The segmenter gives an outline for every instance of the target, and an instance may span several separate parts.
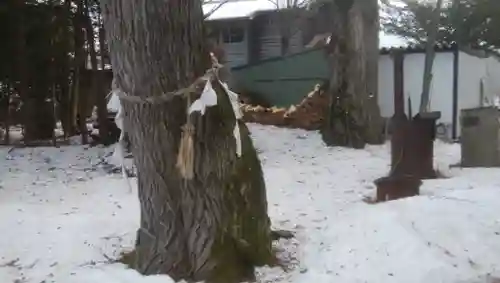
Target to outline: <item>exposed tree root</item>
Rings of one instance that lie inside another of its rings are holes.
[[[293,232],[285,230],[275,230],[271,231],[271,237],[273,241],[275,241],[281,239],[291,239],[295,237],[295,236],[293,233]]]

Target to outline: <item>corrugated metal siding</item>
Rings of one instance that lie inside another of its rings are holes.
[[[281,39],[279,26],[279,22],[275,19],[269,19],[266,23],[261,26],[262,27],[259,39],[260,43],[259,58],[261,60],[281,56]],[[288,54],[296,53],[304,50],[304,46],[302,38],[302,32],[299,30],[293,30],[293,34],[289,42],[289,47]]]
[[[256,98],[265,101],[271,105],[286,107],[300,102],[313,88],[315,84],[322,83],[328,79],[330,73],[328,62],[325,58],[324,50],[316,49],[302,52],[283,57],[278,57],[274,59],[270,59],[253,65],[242,66],[232,70],[232,74],[234,82],[243,93],[246,91],[257,97]]]
[[[295,32],[290,39],[289,53],[291,54],[300,52],[304,50],[304,45],[303,40],[302,31],[299,30]]]
[[[261,28],[259,38],[260,47],[259,50],[259,59],[262,60],[274,57],[277,57],[281,55],[281,43],[280,34],[278,26],[274,23],[274,19],[266,19],[265,23],[261,25]]]
[[[247,26],[248,22],[247,20],[229,20],[222,22],[209,22],[209,26],[212,32],[212,40],[214,40],[223,47],[225,54],[225,65],[232,67],[244,65],[249,63],[248,60],[249,56],[248,41],[249,38]],[[225,35],[232,28],[242,29],[243,34],[244,34],[242,42],[225,42]]]
[[[224,43],[223,46],[225,51],[226,57],[226,63],[229,67],[233,67],[247,64],[248,62],[248,51],[247,34],[244,41],[236,43]]]

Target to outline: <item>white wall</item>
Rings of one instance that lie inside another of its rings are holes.
[[[379,58],[379,66],[378,75],[379,79],[378,90],[378,99],[379,107],[381,112],[381,116],[387,118],[391,117],[394,113],[394,64],[392,58],[388,55],[380,55]]]
[[[493,56],[485,59],[486,63],[486,94],[491,101],[495,97],[500,96],[500,59]]]
[[[471,108],[481,106],[485,106],[494,101],[494,98],[500,94],[500,63],[498,59],[494,57],[482,58],[470,55],[464,52],[459,52],[459,101],[458,99],[459,109]],[[483,99],[481,100],[480,86],[481,80],[483,83]]]
[[[458,92],[458,114],[460,117],[460,110],[481,106],[480,91],[480,81],[486,79],[486,64],[485,60],[460,51],[459,56],[459,69]]]
[[[452,124],[453,78],[453,52],[437,52],[432,70],[433,76],[430,93],[430,111],[441,111],[441,118],[438,123]],[[408,99],[410,96],[412,107],[412,115],[418,112],[422,87],[425,53],[411,53],[405,55],[404,64],[404,83],[405,111],[408,115]],[[379,89],[378,98],[382,116],[385,117],[391,117],[394,113],[394,74],[393,61],[390,55],[381,55],[379,62]]]
[[[488,92],[487,94],[492,97],[496,97],[500,96],[500,59],[492,56],[485,60],[486,62],[486,84]]]

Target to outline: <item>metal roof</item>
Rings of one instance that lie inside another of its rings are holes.
[[[232,0],[226,1],[223,0],[219,1],[212,1],[208,2],[203,5],[203,11],[205,14],[209,13],[215,9],[215,10],[206,20],[221,20],[243,18],[252,18],[255,13],[262,11],[268,11],[277,10],[277,6],[269,0]]]
[[[215,11],[206,19],[210,21],[236,19],[251,18],[260,12],[277,10],[277,7],[275,1],[267,0],[228,0],[230,1],[221,0],[219,1],[212,1],[208,2],[203,5],[203,10],[205,14],[209,13],[215,9]],[[380,48],[386,48],[404,46],[407,44],[405,39],[398,36],[386,34],[383,32],[380,33]]]

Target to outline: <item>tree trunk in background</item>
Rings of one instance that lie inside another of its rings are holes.
[[[54,52],[51,63],[51,80],[52,78],[51,94],[52,114],[53,118],[52,122],[53,124],[52,139],[52,143],[55,148],[57,145],[57,135],[56,131],[57,127],[57,116],[56,97],[57,81],[57,77],[56,72],[57,74],[56,57],[57,56],[55,47],[54,45],[53,50]]]
[[[331,32],[331,40],[327,47],[327,53],[329,57],[332,74],[330,78],[328,93],[330,98],[328,115],[322,134],[324,142],[330,146],[344,146],[356,148],[363,148],[367,140],[367,129],[368,125],[367,104],[371,99],[368,90],[367,68],[368,62],[368,48],[375,48],[371,46],[367,46],[365,37],[367,33],[365,23],[364,5],[366,5],[366,0],[333,0]]]
[[[18,22],[17,27],[17,46],[18,50],[17,57],[17,69],[18,75],[17,77],[19,82],[16,89],[22,101],[25,102],[29,99],[29,80],[27,68],[26,55],[25,29],[24,24],[23,18],[24,14],[24,1],[18,0],[20,1],[16,1],[16,8],[14,13],[17,13]],[[21,114],[23,118],[23,123],[26,128],[26,125],[35,122],[27,119],[28,115],[27,116],[26,106],[25,104],[22,110],[21,109]],[[26,131],[23,132],[26,134]]]
[[[71,94],[70,72],[71,66],[70,58],[69,58],[71,38],[70,37],[71,13],[71,0],[65,0],[64,5],[64,16],[61,20],[62,36],[63,37],[61,51],[63,53],[61,56],[62,60],[61,64],[61,79],[59,83],[61,88],[59,111],[58,111],[65,137],[71,136],[75,134],[74,120],[71,118],[75,115],[72,114]]]
[[[57,77],[58,68],[57,64],[58,50],[57,42],[54,38],[50,38],[50,64],[49,68],[50,76],[49,74],[50,82],[50,93],[51,91],[50,100],[52,108],[51,118],[52,126],[52,144],[55,148],[57,145],[57,134],[56,130],[57,128],[56,97],[58,81],[58,75]],[[51,28],[54,34],[58,34],[56,33],[59,32],[59,23],[58,19],[59,15],[57,13],[53,16],[51,24]],[[60,3],[57,3],[53,0],[49,3],[54,7],[56,5],[60,5]]]
[[[186,279],[191,281],[226,282],[235,282],[254,277],[254,266],[268,264],[273,260],[265,187],[262,169],[245,124],[235,120],[228,98],[218,82],[214,81],[214,87],[217,91],[218,105],[208,108],[204,115],[193,114],[194,126],[194,177],[190,180],[182,179],[176,164],[181,135],[181,128],[186,122],[187,100],[182,95],[160,104],[138,104],[122,99],[125,115],[125,129],[130,136],[138,174],[138,192],[141,205],[141,223],[137,235],[134,267],[144,274],[167,273],[175,280]],[[140,0],[102,1],[102,8],[114,75],[118,86],[129,95],[144,97],[156,96],[188,86],[210,66],[209,51],[205,41],[201,0],[149,0],[147,6]],[[243,146],[242,156],[237,158],[235,140],[232,134],[235,123],[239,123]]]
[[[43,70],[37,70],[38,72],[35,76],[30,70],[28,64],[30,59],[35,59],[26,46],[27,42],[25,21],[26,13],[24,9],[28,10],[28,4],[24,3],[26,1],[16,1],[19,13],[17,22],[18,28],[18,66],[19,70],[18,77],[19,83],[17,90],[23,100],[22,112],[24,123],[24,142],[29,145],[33,141],[51,139],[54,129],[52,105],[46,101],[50,94],[51,83],[49,62]],[[47,53],[44,56],[45,61],[51,58],[51,54]]]
[[[105,39],[105,32],[104,28],[101,23],[101,25],[99,29],[99,39],[100,51],[99,49],[101,59],[100,64],[102,70],[106,69],[105,68],[105,64],[106,64],[105,58],[107,58],[107,53]]]
[[[106,103],[104,87],[103,83],[104,69],[100,73],[97,60],[97,54],[95,44],[95,38],[94,31],[89,11],[88,5],[88,1],[86,1],[85,12],[85,18],[87,37],[88,49],[90,53],[91,62],[92,68],[92,91],[95,98],[95,102],[97,107],[97,111],[99,127],[99,137],[101,144],[108,145],[114,141],[110,140],[108,120],[107,107]]]
[[[77,10],[74,21],[75,52],[74,65],[73,96],[74,104],[73,113],[76,113],[76,119],[82,140],[82,144],[87,144],[88,142],[86,119],[86,97],[81,91],[81,75],[86,66],[87,57],[84,48],[84,39],[83,24],[84,18],[83,11],[84,9],[83,4],[83,0],[78,0],[77,5]]]
[[[380,25],[378,0],[366,0],[361,5],[364,21],[363,37],[365,40],[364,49],[366,61],[366,76],[367,96],[365,100],[366,127],[366,142],[370,144],[380,144],[384,143],[384,133],[383,135],[384,124],[378,103],[378,77],[379,55],[379,35]]]
[[[6,99],[8,101],[6,110],[7,114],[5,118],[5,136],[3,137],[1,135],[2,134],[0,130],[0,139],[1,138],[3,138],[3,142],[6,144],[4,145],[9,145],[10,143],[10,133],[11,121],[11,117],[14,111],[10,111],[12,110],[11,103],[11,98],[12,94],[9,90],[9,92]]]

